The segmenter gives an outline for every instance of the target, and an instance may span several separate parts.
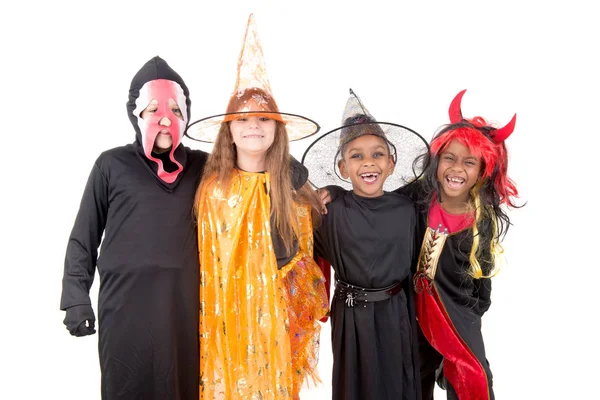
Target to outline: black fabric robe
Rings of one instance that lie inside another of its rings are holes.
[[[144,156],[136,116],[131,115],[139,88],[146,82],[155,79],[168,79],[178,82],[184,89],[189,114],[189,95],[181,78],[162,59],[156,58],[146,64],[132,81],[128,111],[136,132],[136,142],[106,151],[98,157],[90,174],[67,247],[60,309],[91,304],[89,293],[97,266],[100,278],[98,313],[99,354],[101,370],[101,390],[103,399],[152,400],[198,400],[199,351],[198,344],[199,266],[197,236],[192,209],[194,196],[207,156],[204,152],[189,149],[180,144],[173,155],[185,167],[173,183],[167,184],[157,176],[157,164]]]
[[[328,214],[324,216],[322,224],[315,233],[315,254],[329,261],[334,269],[336,280],[367,288],[382,288],[401,281],[405,282],[403,291],[388,300],[347,307],[343,299],[333,300],[331,308],[333,365],[333,399],[356,400],[372,399],[383,400],[418,399],[418,369],[415,365],[417,354],[415,344],[416,325],[411,294],[411,267],[415,253],[415,228],[416,218],[413,203],[406,197],[391,192],[376,198],[359,197],[352,192],[344,192],[327,206]]]
[[[491,278],[473,279],[468,274],[470,263],[469,259],[473,238],[472,230],[468,228],[448,236],[441,252],[432,284],[434,288],[433,293],[439,295],[440,305],[447,313],[456,332],[467,351],[476,357],[487,378],[488,394],[480,399],[493,399],[492,374],[485,353],[485,348],[481,330],[481,318],[491,305]],[[423,399],[433,399],[433,394],[436,371],[444,358],[428,342],[424,336],[420,333],[420,356]],[[417,211],[417,247],[421,248],[428,224],[428,212],[429,208],[420,180],[396,191],[408,196],[415,202]],[[489,252],[481,257],[483,274],[488,274],[492,266],[482,260],[490,260]],[[452,387],[452,382],[447,382],[449,399],[459,398]],[[449,339],[438,334],[435,339],[437,344]],[[464,374],[463,380],[468,382],[469,376]],[[489,249],[489,240],[483,245]],[[426,318],[425,313],[418,318]],[[469,397],[464,392],[463,397]],[[429,295],[424,291],[422,295]]]

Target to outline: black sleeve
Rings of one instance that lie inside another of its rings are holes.
[[[479,279],[474,279],[474,295],[478,300],[478,312],[481,317],[491,306],[491,295],[492,285],[491,278],[481,278]],[[483,237],[480,239],[484,242],[482,253],[479,259],[481,269],[484,276],[489,276],[493,269],[493,258],[489,246],[490,239],[486,239]]]
[[[280,269],[293,259],[297,253],[299,249],[299,242],[295,236],[292,245],[293,246],[289,253],[286,249],[283,239],[280,234],[276,224],[275,217],[274,215],[271,215],[270,221],[271,229],[271,238],[274,251],[277,261],[278,269]]]
[[[70,307],[78,305],[90,305],[89,291],[92,285],[95,272],[98,250],[106,222],[108,210],[108,181],[98,165],[98,160],[94,165],[87,182],[82,198],[77,216],[67,245],[62,286],[62,293],[60,305],[61,310],[65,310]]]
[[[334,185],[330,185],[325,187],[326,190],[328,190],[331,200],[332,203],[336,198],[341,196],[348,192],[347,190],[339,186]]]
[[[420,240],[417,240],[417,236],[419,233],[417,227],[417,216],[416,211],[412,214],[411,224],[413,233],[412,238],[412,247],[411,245],[412,250],[411,275],[411,279],[416,274],[417,270],[420,253]]]
[[[318,263],[318,258],[320,257],[328,261],[330,260],[329,247],[329,242],[327,230],[327,221],[330,216],[328,215],[323,215],[321,224],[314,231],[314,253],[313,257]]]
[[[329,240],[326,226],[327,224],[327,219],[331,216],[328,214],[323,216],[322,222],[317,229],[314,230],[314,238],[313,236],[314,245],[313,258],[321,270],[325,279],[325,285],[328,302],[329,305],[331,302],[331,272],[332,268],[331,264]],[[326,322],[330,313],[328,312],[327,316],[319,320],[322,322]]]
[[[481,316],[490,308],[491,304],[491,295],[492,283],[490,278],[483,278],[479,279],[474,279],[475,295],[478,299],[478,303],[479,315]]]
[[[308,170],[303,164],[298,161],[292,156],[290,156],[290,172],[292,183],[293,188],[296,190],[300,189],[307,182],[309,174]]]
[[[418,181],[415,181],[394,190],[395,193],[401,194],[406,196],[410,198],[413,202],[417,202],[418,201],[420,196],[419,195],[421,188],[422,184]]]
[[[418,338],[420,337],[418,323],[416,315],[416,302],[413,281],[414,274],[416,273],[418,260],[420,254],[419,241],[417,237],[417,213],[413,212],[410,224],[411,223],[413,234],[411,238],[412,240],[412,252],[411,273],[404,286],[405,293],[407,294],[407,305],[409,311],[412,341],[412,355],[414,365],[419,365],[421,361],[420,362],[419,342]],[[415,383],[421,381],[420,370],[419,368],[414,368],[413,370]],[[417,398],[421,399],[421,385],[417,385]]]

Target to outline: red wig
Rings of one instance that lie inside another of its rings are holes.
[[[471,119],[463,118],[461,110],[461,100],[466,90],[462,90],[454,99],[449,109],[449,113],[451,125],[438,136],[432,140],[430,147],[431,153],[435,157],[447,147],[452,140],[457,140],[469,149],[473,155],[482,160],[484,165],[481,179],[486,180],[491,180],[495,191],[498,195],[501,204],[515,205],[512,199],[519,194],[514,183],[507,175],[508,155],[504,142],[514,130],[516,119],[516,113],[506,126],[498,129],[491,126],[481,117],[475,117]]]

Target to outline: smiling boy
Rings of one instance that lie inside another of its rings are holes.
[[[425,141],[409,129],[396,124],[378,122],[371,116],[352,90],[342,120],[344,125],[324,135],[309,147],[302,161],[308,166],[312,182],[320,187],[338,182],[328,178],[338,176],[341,181],[351,181],[352,190],[336,197],[327,207],[328,211],[315,235],[315,257],[321,257],[329,261],[335,272],[336,287],[331,306],[333,365],[333,399],[356,400],[362,399],[403,400],[419,399],[419,383],[415,344],[416,322],[410,287],[411,266],[415,257],[415,231],[416,215],[413,203],[405,196],[385,191],[384,186],[389,177],[409,179],[400,172],[411,171],[412,158],[406,155],[413,145],[421,149],[426,148]],[[395,150],[399,145],[407,152],[399,161]],[[333,165],[337,166],[339,172],[326,169]]]

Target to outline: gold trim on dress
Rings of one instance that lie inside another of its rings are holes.
[[[419,260],[417,268],[417,275],[424,275],[430,282],[434,280],[440,256],[448,236],[448,235],[444,230],[443,232],[438,229],[435,230],[429,227],[426,230],[419,257]]]

